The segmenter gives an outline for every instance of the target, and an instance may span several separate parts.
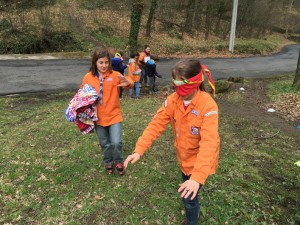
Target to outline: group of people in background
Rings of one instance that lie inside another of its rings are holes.
[[[169,123],[173,127],[174,143],[183,181],[179,186],[178,191],[183,200],[186,211],[186,219],[185,224],[198,224],[200,206],[198,199],[198,194],[209,175],[214,174],[217,168],[220,143],[218,131],[218,107],[212,96],[205,92],[203,83],[204,79],[204,74],[209,75],[210,83],[214,90],[214,84],[210,76],[209,70],[196,59],[182,60],[175,64],[172,70],[172,82],[174,86],[175,92],[168,96],[138,140],[132,154],[124,161],[122,146],[122,124],[123,120],[120,101],[124,89],[128,89],[132,98],[135,90],[136,98],[140,98],[140,84],[147,85],[149,81],[150,92],[155,92],[155,77],[160,77],[156,70],[155,61],[151,56],[149,46],[145,46],[144,50],[139,54],[131,52],[128,66],[124,64],[122,53],[117,52],[112,59],[108,51],[99,49],[94,52],[90,69],[84,77],[80,88],[87,86],[100,95],[96,101],[95,110],[98,120],[94,122],[95,130],[101,146],[103,163],[106,173],[110,175],[116,170],[119,175],[124,175],[125,171],[129,164],[137,162],[163,132]],[[124,76],[124,71],[128,67],[128,76]]]
[[[149,46],[145,44],[144,50],[140,53],[134,52],[130,53],[130,57],[127,65],[124,63],[123,54],[121,51],[115,53],[114,57],[112,59],[112,69],[124,75],[125,69],[128,69],[128,75],[134,82],[134,87],[129,90],[129,94],[131,98],[140,99],[140,87],[149,87],[149,93],[152,94],[159,91],[155,85],[156,77],[162,78],[162,75],[159,74],[156,69],[156,63],[157,57],[151,55]],[[123,88],[120,88],[119,98],[122,98],[123,92]],[[134,95],[135,92],[135,97]]]

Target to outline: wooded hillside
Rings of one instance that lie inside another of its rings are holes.
[[[159,54],[192,53],[214,51],[220,52],[227,51],[230,31],[232,9],[233,0],[155,0],[148,1],[142,0],[60,0],[0,0],[0,54],[13,53],[31,53],[65,51],[87,51],[95,46],[103,46],[115,49],[127,50],[131,47],[141,48],[145,43],[150,44]],[[236,33],[237,40],[235,50],[240,53],[259,54],[263,51],[272,51],[277,45],[277,41],[263,42],[271,36],[278,33],[284,38],[295,41],[299,41],[300,31],[300,0],[239,0]],[[138,41],[129,40],[133,35],[137,35]]]

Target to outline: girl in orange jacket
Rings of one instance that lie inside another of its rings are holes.
[[[186,210],[186,224],[197,224],[198,220],[200,207],[198,200],[198,193],[200,188],[205,182],[209,175],[215,173],[218,163],[220,140],[218,132],[218,108],[216,103],[210,95],[202,90],[204,77],[204,70],[214,91],[214,84],[206,67],[200,64],[199,60],[188,59],[180,61],[174,65],[172,70],[173,82],[175,89],[175,93],[171,94],[163,104],[138,140],[133,154],[128,156],[124,163],[125,170],[129,163],[135,163],[161,134],[165,129],[169,123],[171,123],[174,136],[174,145],[176,150],[178,162],[182,172],[183,183],[179,184],[178,191],[183,199]]]
[[[111,64],[111,60],[109,52],[98,49],[94,53],[92,59],[92,64],[89,71],[84,77],[81,86],[82,87],[86,84],[88,84],[94,88],[99,94],[99,98],[96,105],[98,121],[95,122],[95,129],[101,146],[105,168],[108,174],[113,173],[113,163],[120,175],[124,174],[123,160],[122,143],[121,137],[122,121],[123,120],[119,98],[120,87],[130,89],[133,85],[133,81],[129,78],[122,75],[118,72],[112,70]]]

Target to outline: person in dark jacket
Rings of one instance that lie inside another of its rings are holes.
[[[124,75],[124,72],[127,67],[128,66],[124,64],[122,56],[123,56],[122,52],[117,52],[116,54],[115,52],[115,56],[112,59],[112,69],[119,72],[123,75]],[[123,88],[120,88],[120,91],[119,98],[121,98],[123,93]]]
[[[145,67],[145,75],[148,77],[149,81],[149,92],[150,94],[154,93],[158,91],[155,86],[155,83],[156,77],[162,78],[162,76],[161,75],[157,73],[156,69],[156,65],[154,59],[150,59],[146,62]]]

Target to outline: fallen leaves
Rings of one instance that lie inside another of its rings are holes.
[[[275,103],[271,103],[266,106],[269,108],[274,108],[285,120],[295,122],[300,121],[300,95],[295,93],[293,94],[286,94],[279,96],[276,102]]]

